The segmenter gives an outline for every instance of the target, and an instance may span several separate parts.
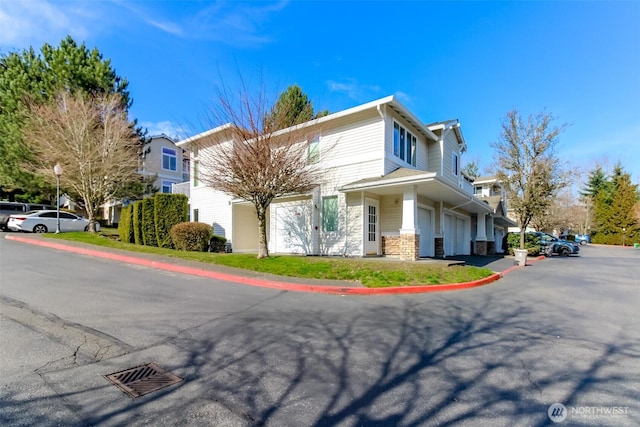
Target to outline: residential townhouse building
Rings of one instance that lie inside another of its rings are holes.
[[[324,179],[313,191],[273,200],[268,213],[268,246],[271,253],[294,253],[315,255],[380,256],[396,257],[405,260],[416,260],[420,258],[489,253],[495,246],[492,219],[495,210],[487,203],[475,197],[473,186],[462,175],[460,158],[467,149],[458,120],[451,120],[425,125],[394,96],[390,96],[316,119],[305,124],[309,134],[315,135],[310,143],[310,151],[324,172]],[[258,226],[253,205],[205,186],[198,178],[198,170],[207,166],[200,163],[202,153],[214,142],[218,143],[229,125],[225,125],[180,141],[177,146],[190,151],[191,163],[190,200],[191,219],[213,225],[216,233],[225,237],[231,242],[234,252],[257,252]],[[230,139],[220,143],[231,144]]]

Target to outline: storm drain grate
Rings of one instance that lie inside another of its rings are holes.
[[[181,382],[182,378],[164,370],[154,363],[147,364],[110,374],[104,376],[106,378],[132,398],[138,397],[177,383]]]

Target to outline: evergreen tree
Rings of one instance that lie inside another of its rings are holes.
[[[95,96],[103,94],[118,94],[125,111],[131,106],[132,101],[129,94],[127,80],[117,75],[109,60],[104,60],[98,49],[89,50],[84,43],[79,45],[68,35],[57,48],[46,43],[37,55],[32,47],[23,51],[0,55],[0,159],[0,191],[9,192],[20,189],[39,193],[47,188],[47,183],[27,171],[21,166],[33,156],[23,142],[23,130],[28,117],[28,104],[47,102],[64,90],[73,93],[79,92]]]
[[[271,110],[266,116],[264,122],[264,128],[268,131],[273,131],[304,123],[316,118],[324,116],[328,114],[327,110],[315,114],[312,102],[297,84],[294,84],[281,93],[278,99]]]

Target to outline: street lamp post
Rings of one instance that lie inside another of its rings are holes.
[[[624,226],[622,229],[622,244],[624,248],[625,245],[625,239],[626,229]]]
[[[63,168],[58,162],[54,167],[54,172],[56,176],[57,186],[56,207],[57,211],[56,234],[60,233],[60,177],[63,172]]]

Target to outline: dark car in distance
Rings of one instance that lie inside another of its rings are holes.
[[[566,256],[579,253],[580,248],[576,243],[569,241],[560,239],[552,235],[541,232],[535,232],[531,233],[538,237],[542,253],[546,256],[552,256],[553,254],[557,254],[561,256]]]

